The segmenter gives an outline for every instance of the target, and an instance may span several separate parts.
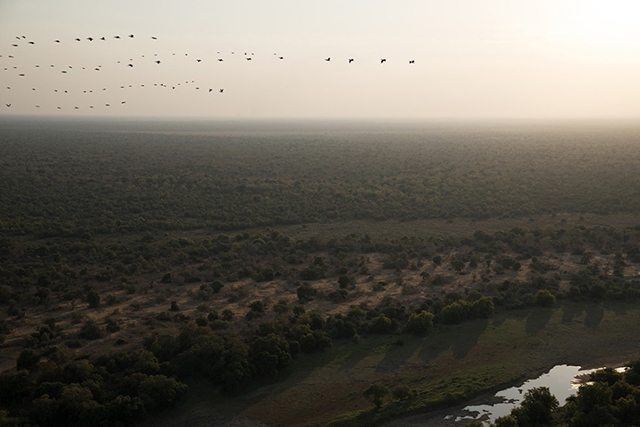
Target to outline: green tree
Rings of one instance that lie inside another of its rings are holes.
[[[554,295],[550,291],[545,289],[545,290],[542,289],[537,291],[535,298],[536,302],[536,305],[543,307],[550,307],[556,303],[556,299]]]
[[[433,326],[433,319],[434,317],[432,313],[423,310],[418,314],[415,313],[410,316],[404,330],[417,335],[426,335]]]
[[[558,400],[552,395],[547,387],[537,387],[526,392],[521,406],[512,410],[511,414],[517,421],[519,426],[546,426],[551,424],[553,411],[557,409],[559,405]]]
[[[382,406],[384,399],[390,392],[389,388],[384,385],[380,383],[374,383],[366,389],[363,393],[364,397],[366,398],[378,408]]]
[[[36,368],[40,360],[40,354],[36,350],[28,348],[23,350],[20,354],[16,362],[17,368],[19,370],[26,369],[30,371]]]

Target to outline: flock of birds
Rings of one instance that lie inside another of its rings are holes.
[[[223,94],[225,89],[221,87],[216,88],[198,83],[194,78],[168,83],[162,82],[113,85],[113,78],[106,79],[110,83],[87,89],[80,89],[82,79],[77,80],[72,77],[78,72],[107,73],[108,77],[113,77],[114,66],[123,69],[133,69],[139,67],[141,58],[145,67],[151,66],[155,68],[153,76],[163,76],[159,71],[170,59],[166,58],[169,54],[139,54],[139,60],[134,60],[134,55],[127,55],[127,59],[119,59],[104,65],[98,63],[81,65],[41,64],[37,63],[27,64],[20,60],[22,50],[45,44],[31,40],[24,36],[16,36],[10,47],[11,53],[0,52],[0,67],[7,77],[6,82],[12,81],[25,90],[25,82],[33,82],[28,78],[36,73],[36,81],[55,81],[55,87],[44,88],[32,86],[31,92],[48,91],[58,96],[73,94],[91,95],[113,93],[113,89],[125,90],[137,87],[141,88],[150,87],[175,90],[189,86],[204,93],[214,93]],[[74,98],[78,105],[72,105],[60,98],[48,96],[41,101],[32,105],[38,109],[45,106],[57,110],[79,110],[111,107],[117,105],[126,106],[125,92],[120,92],[119,96],[104,96],[83,102],[77,102],[78,98]],[[86,43],[101,43],[137,39],[134,34],[77,38],[67,40],[55,39],[49,41],[45,48],[48,52],[56,45]],[[23,101],[24,95],[14,97],[12,93],[17,93],[12,85],[5,85],[2,97],[6,99],[4,103],[7,109]],[[59,76],[65,76],[69,79],[61,82],[59,78],[42,79],[41,71],[45,69],[54,73],[59,71]],[[253,61],[256,57],[253,52],[244,52],[244,56],[232,50],[226,54],[242,57],[247,61]],[[218,51],[212,62],[221,63],[230,58]],[[189,59],[196,64],[208,62],[200,57]],[[272,53],[277,61],[284,61],[285,57],[277,53]],[[171,53],[169,57],[189,57],[188,53],[181,54]],[[154,43],[159,39],[155,36],[145,36]],[[356,59],[352,57],[346,59],[347,64],[352,64]],[[382,57],[379,64],[385,64],[388,60]],[[332,57],[325,57],[324,62],[331,62]],[[416,60],[410,59],[407,64],[414,65]],[[149,76],[149,69],[146,67],[144,76]],[[93,60],[93,55],[87,57]]]

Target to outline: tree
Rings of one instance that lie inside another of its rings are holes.
[[[552,412],[558,408],[559,404],[557,399],[550,392],[549,387],[539,387],[529,390],[525,395],[523,401],[520,407],[512,410],[511,415],[516,418],[519,426],[527,426],[550,425],[552,420]]]
[[[365,398],[366,398],[376,406],[376,408],[380,408],[382,406],[384,397],[390,392],[389,388],[382,384],[378,383],[374,383],[365,390],[363,394]]]
[[[36,350],[28,348],[22,351],[19,356],[16,363],[18,370],[26,369],[30,371],[36,368],[40,360],[40,354]]]
[[[88,304],[90,308],[95,308],[99,307],[100,303],[100,296],[96,290],[92,289],[87,293],[86,299]]]
[[[536,305],[544,307],[549,307],[555,304],[556,300],[555,296],[548,290],[538,290],[536,294]]]
[[[409,318],[404,330],[417,335],[425,335],[433,326],[433,321],[434,315],[431,313],[423,310],[418,314],[412,314]]]

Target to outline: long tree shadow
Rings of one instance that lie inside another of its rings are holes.
[[[535,335],[547,325],[553,313],[553,308],[539,308],[532,311],[527,318],[525,329],[526,333],[530,335]]]
[[[599,304],[587,304],[586,309],[585,326],[592,329],[596,328],[602,320],[604,316],[604,308]]]
[[[462,337],[457,337],[453,343],[453,353],[456,359],[460,359],[466,357],[469,352],[477,343],[479,338],[485,331],[489,323],[488,319],[474,320],[468,329],[467,329]]]
[[[562,323],[567,324],[571,324],[577,319],[581,317],[584,311],[585,305],[584,303],[570,302],[565,302],[562,306]]]

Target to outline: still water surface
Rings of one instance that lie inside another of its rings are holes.
[[[581,370],[579,366],[557,365],[548,372],[537,378],[526,381],[524,384],[499,391],[495,396],[497,400],[502,399],[502,402],[491,405],[482,405],[466,406],[462,412],[469,415],[460,416],[455,420],[470,419],[477,419],[487,414],[488,421],[493,422],[496,418],[510,414],[511,410],[522,402],[525,393],[529,390],[538,387],[548,387],[553,395],[557,398],[560,405],[564,404],[567,398],[575,393],[580,383],[580,379],[590,373],[595,371],[595,369],[587,370]]]

